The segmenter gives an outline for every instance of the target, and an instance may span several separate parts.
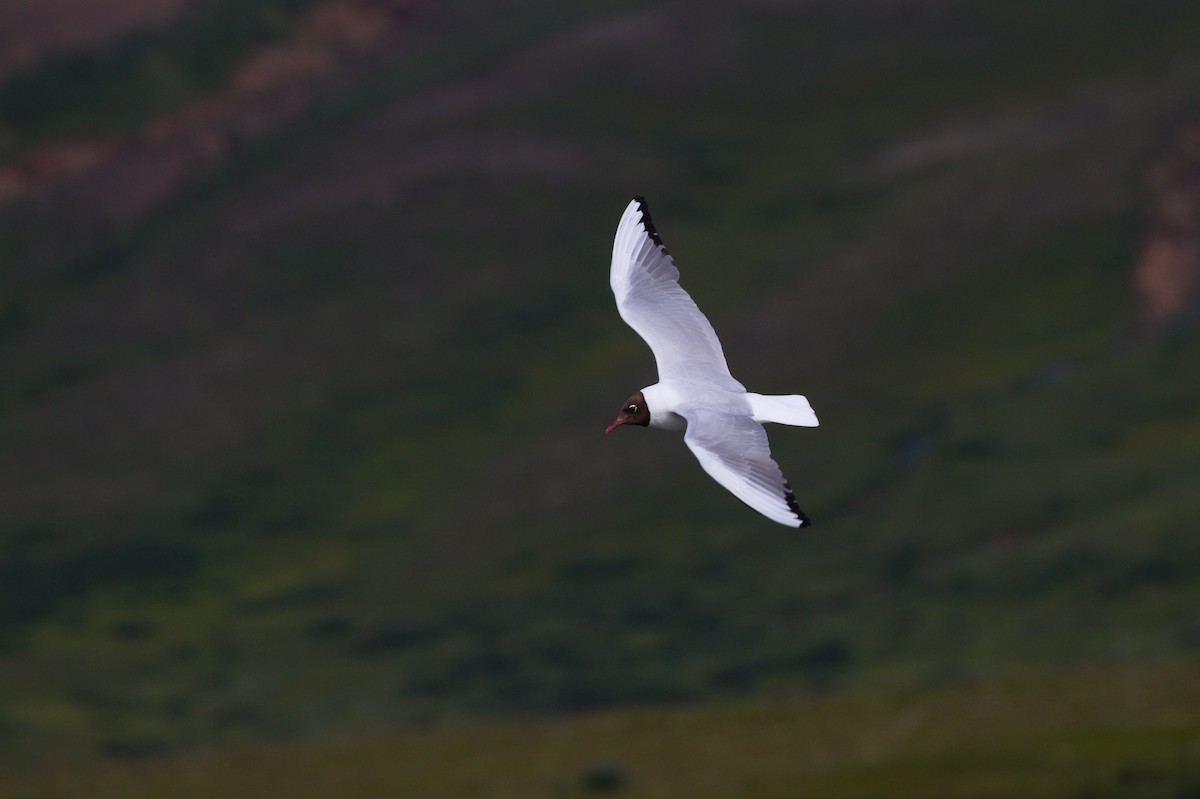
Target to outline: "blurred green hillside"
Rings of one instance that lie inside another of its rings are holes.
[[[368,735],[472,719],[817,693],[921,690],[1122,664],[1115,675],[1195,656],[1200,640],[1200,332],[1187,316],[1151,335],[1140,318],[1133,273],[1150,224],[1146,170],[1200,103],[1200,5],[1192,2],[781,2],[428,4],[385,0],[205,2],[86,50],[51,53],[0,80],[0,761],[0,765]],[[721,334],[734,375],[757,392],[807,394],[823,423],[817,430],[771,428],[772,449],[815,526],[801,533],[770,524],[708,480],[680,441],[649,431],[601,435],[623,397],[656,379],[650,351],[617,317],[606,280],[612,233],[625,203],[644,193],[690,292]]]

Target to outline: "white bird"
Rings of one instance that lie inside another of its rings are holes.
[[[775,522],[794,527],[807,527],[811,521],[799,507],[793,492],[770,453],[764,422],[816,427],[819,422],[807,399],[801,395],[771,396],[752,393],[731,376],[716,331],[678,282],[679,272],[654,227],[644,197],[638,196],[626,207],[615,234],[610,279],[620,316],[649,344],[658,366],[659,381],[630,396],[605,435],[623,425],[630,424],[684,432],[684,440],[706,472],[743,502]]]

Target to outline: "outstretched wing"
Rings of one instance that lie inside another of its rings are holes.
[[[730,375],[721,345],[710,323],[678,282],[679,272],[654,228],[644,198],[638,196],[627,206],[617,229],[613,249],[610,280],[620,315],[649,345],[656,359],[660,381],[676,379],[700,380],[720,384],[734,390],[744,391],[744,387]]]
[[[750,417],[710,410],[685,408],[680,412],[688,420],[685,441],[707,473],[745,503],[772,520],[793,527],[807,527],[811,521],[798,506],[793,491],[771,456],[766,431]]]

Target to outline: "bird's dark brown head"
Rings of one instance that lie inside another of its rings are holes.
[[[631,424],[646,427],[650,422],[650,413],[646,405],[644,395],[639,391],[627,399],[621,409],[615,421],[608,426],[605,431],[606,435],[622,425]]]

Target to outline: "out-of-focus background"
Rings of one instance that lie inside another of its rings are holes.
[[[6,0],[0,6],[0,785],[4,796],[940,796],[1195,797],[1200,791],[1200,8],[1193,0],[889,0],[435,3],[411,0]],[[760,393],[806,393],[823,426],[771,429],[773,449],[815,526],[798,532],[768,522],[713,484],[675,437],[640,430],[601,435],[624,397],[656,379],[649,349],[618,319],[607,283],[611,237],[626,202],[643,192],[690,291],[720,331],[735,376]]]

